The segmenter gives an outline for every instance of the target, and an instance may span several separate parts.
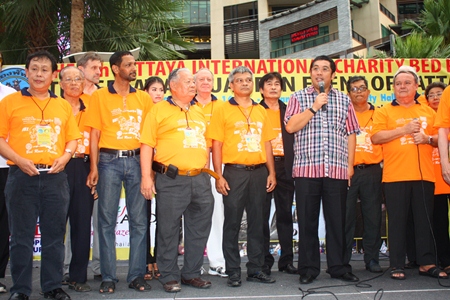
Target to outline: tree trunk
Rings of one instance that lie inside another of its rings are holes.
[[[84,0],[72,0],[71,13],[70,36],[70,49],[71,55],[78,52],[82,52],[83,48],[84,34]]]

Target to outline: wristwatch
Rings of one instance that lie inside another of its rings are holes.
[[[311,107],[310,109],[309,107],[309,112],[310,110],[313,114],[314,115],[318,112],[316,111]]]
[[[72,154],[72,150],[70,149],[65,149],[65,152],[70,154],[71,155]]]
[[[433,141],[433,140],[432,136],[428,136],[428,143],[431,145]]]

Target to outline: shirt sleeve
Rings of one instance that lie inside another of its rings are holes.
[[[354,108],[350,100],[349,101],[348,112],[348,116],[346,122],[348,136],[349,135],[354,133],[359,134],[360,130],[359,124],[355,113]]]
[[[295,93],[293,94],[292,94],[288,102],[288,104],[287,106],[284,120],[285,124],[287,124],[290,118],[294,115],[300,112],[300,107],[299,102]]]
[[[441,128],[449,128],[450,126],[450,86],[448,86],[444,91],[442,95],[440,100],[438,109],[437,111],[436,120],[434,124],[434,127]]]

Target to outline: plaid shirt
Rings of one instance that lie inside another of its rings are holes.
[[[304,128],[295,133],[293,173],[293,177],[320,178],[326,177],[334,179],[348,179],[348,135],[355,133],[359,133],[359,126],[353,106],[348,96],[337,90],[332,88],[328,95],[327,111],[319,110],[315,116],[306,124]],[[292,94],[289,100],[285,116],[285,122],[287,123],[291,116],[302,112],[311,108],[318,94],[312,86]]]

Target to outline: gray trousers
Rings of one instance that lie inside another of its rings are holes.
[[[158,222],[157,231],[157,262],[161,275],[160,280],[162,284],[172,281],[180,281],[181,278],[189,280],[193,278],[200,277],[200,272],[203,262],[203,254],[210,231],[211,225],[211,220],[214,204],[214,199],[211,190],[211,182],[209,176],[205,172],[193,177],[181,176],[172,179],[162,174],[156,173],[156,184],[157,218]],[[184,220],[185,248],[183,268],[180,270],[177,263],[178,257],[178,246],[180,226],[180,219],[183,214]]]

